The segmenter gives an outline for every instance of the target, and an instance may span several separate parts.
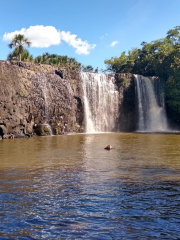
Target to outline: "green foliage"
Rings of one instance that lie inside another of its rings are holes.
[[[124,88],[128,88],[130,84],[129,78],[128,80],[126,77],[121,77],[120,81],[121,79],[121,84]]]
[[[118,57],[112,58],[108,60],[105,60],[105,64],[107,64],[107,69],[110,71],[118,73],[127,73],[127,72],[140,74],[146,76],[153,76],[158,75],[156,76],[162,75],[160,74],[164,72],[164,61],[169,54],[173,51],[173,48],[172,41],[166,38],[147,43],[144,42],[140,45],[142,45],[142,49],[136,49],[138,48],[133,49],[130,51],[128,51],[128,55],[124,52]]]
[[[19,57],[19,61],[21,61],[22,54],[25,50],[24,45],[27,45],[29,47],[31,45],[31,41],[30,43],[27,38],[24,37],[26,36],[19,34],[17,35],[15,35],[11,42],[8,46],[11,48],[15,47],[15,52]]]
[[[171,43],[175,45],[178,44],[180,41],[180,36],[179,32],[180,30],[180,26],[176,26],[175,29],[170,29],[167,33],[167,39],[171,40],[173,42]]]
[[[79,71],[80,71],[81,67],[81,64],[78,62],[77,62],[75,58],[70,58],[66,56],[62,56],[55,54],[50,54],[46,52],[47,53],[42,54],[41,56],[37,56],[34,60],[35,63],[48,64],[53,65],[59,67],[64,67]]]
[[[85,72],[93,72],[93,67],[90,65],[86,65],[88,66],[82,66],[82,71]]]
[[[170,54],[169,59],[171,60],[170,63],[171,63],[169,68],[168,70],[169,76],[166,82],[165,94],[166,98],[167,105],[170,110],[172,117],[175,121],[180,121],[180,44],[176,44],[173,52]]]
[[[19,52],[18,48],[19,47],[15,48],[13,52],[12,52],[8,55],[7,60],[11,61],[15,60],[13,61],[18,61],[19,59]],[[33,57],[26,49],[22,51],[21,54],[21,61],[26,61],[30,62],[33,61]]]

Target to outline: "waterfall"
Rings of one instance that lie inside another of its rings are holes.
[[[52,133],[52,129],[49,123],[48,122],[49,118],[49,114],[48,99],[48,91],[47,82],[47,78],[44,74],[41,78],[41,75],[39,75],[38,80],[40,84],[42,92],[44,97],[45,105],[45,124],[49,131],[50,135],[54,135]]]
[[[115,131],[116,121],[118,117],[119,99],[119,95],[114,83],[114,75],[110,76],[106,74],[88,73],[81,73],[81,77],[83,89],[84,100],[85,122],[85,128],[86,132],[90,133],[99,132],[104,132]]]
[[[165,109],[164,104],[164,99],[163,95],[162,88],[158,87],[158,94],[155,90],[155,81],[156,83],[158,82],[154,79],[150,79],[139,75],[135,75],[136,82],[136,86],[138,102],[138,114],[139,118],[138,123],[138,131],[153,132],[168,131],[168,127]]]

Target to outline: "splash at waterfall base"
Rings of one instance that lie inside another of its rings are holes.
[[[85,132],[109,132],[116,131],[133,132],[139,129],[142,116],[144,117],[144,123],[146,122],[148,114],[153,113],[143,113],[139,111],[142,104],[139,99],[143,99],[146,94],[143,95],[144,90],[137,90],[141,88],[139,81],[139,88],[137,88],[137,76],[130,74],[108,74],[86,73],[81,73],[68,69],[58,69],[50,65],[45,65],[30,63],[0,61],[0,126],[6,139],[12,133],[17,137],[21,137],[37,135],[43,136],[46,135],[53,135],[76,132],[76,133]],[[145,105],[149,108],[154,100],[150,99],[148,94],[149,102]],[[159,102],[162,106],[162,101],[158,99],[157,106]],[[149,91],[144,86],[145,92]],[[142,92],[142,96],[137,94]],[[142,131],[147,131],[145,127]],[[165,111],[164,105],[162,110]]]

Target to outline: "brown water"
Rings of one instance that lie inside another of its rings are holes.
[[[110,134],[70,135],[24,139],[17,139],[0,141],[0,239],[129,239],[179,239],[180,229],[180,135],[152,134],[124,133],[108,133]],[[108,143],[115,148],[111,151],[103,150]]]

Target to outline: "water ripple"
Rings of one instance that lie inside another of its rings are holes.
[[[76,141],[74,141],[75,147],[70,150],[76,153],[68,157],[66,152],[56,159],[58,149],[49,143],[49,147],[43,153],[44,160],[38,155],[39,162],[32,163],[36,157],[29,158],[29,165],[22,165],[22,161],[15,168],[12,161],[12,166],[0,169],[0,239],[16,239],[20,240],[29,239],[120,239],[179,239],[180,213],[180,181],[177,180],[180,174],[179,170],[180,168],[177,162],[174,158],[169,162],[169,152],[167,161],[163,152],[163,161],[158,157],[154,162],[154,154],[150,157],[142,159],[140,147],[140,155],[134,153],[133,144],[131,154],[135,155],[132,159],[126,151],[120,153],[117,146],[117,151],[107,152],[101,150],[97,152],[90,152],[89,145],[82,150],[77,154]],[[100,137],[96,136],[94,140],[96,144]],[[121,148],[126,139],[121,142]],[[49,150],[53,150],[50,155]]]

